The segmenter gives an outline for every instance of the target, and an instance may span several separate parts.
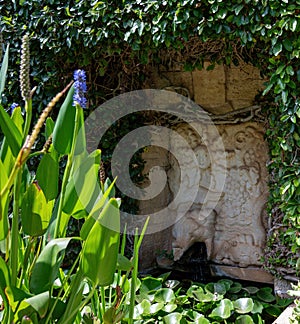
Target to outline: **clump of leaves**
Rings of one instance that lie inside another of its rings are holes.
[[[246,286],[228,279],[224,279],[206,284],[192,282],[187,288],[177,280],[167,280],[168,274],[156,278],[148,276],[142,279],[136,295],[136,303],[134,315],[135,323],[179,323],[197,323],[201,324],[214,323],[235,323],[254,324],[265,323],[265,319],[276,319],[281,313],[292,301],[292,299],[281,299],[275,296],[271,287],[264,287]]]

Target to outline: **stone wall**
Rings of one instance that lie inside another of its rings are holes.
[[[192,72],[185,72],[179,69],[171,71],[162,66],[152,70],[146,83],[146,88],[161,89],[173,89],[183,95],[187,96],[207,111],[214,114],[222,114],[233,110],[250,106],[254,104],[255,97],[264,87],[265,80],[260,76],[259,70],[248,64],[241,64],[238,66],[229,67],[221,65],[216,65],[214,70],[207,71],[206,68],[210,65],[206,62],[203,70],[196,70]]]
[[[210,162],[205,159],[207,155],[206,148],[192,135],[187,125],[179,125],[177,131],[189,141],[195,141],[195,143],[190,143],[199,158],[199,166],[202,179],[197,198],[186,215],[173,226],[162,231],[145,237],[141,252],[141,262],[142,268],[149,268],[155,265],[157,256],[172,252],[177,261],[194,242],[205,242],[209,259],[217,265],[216,273],[226,274],[226,266],[248,268],[250,273],[257,273],[251,267],[260,267],[260,259],[263,255],[266,236],[266,223],[265,206],[268,194],[267,183],[268,176],[266,167],[268,149],[264,139],[264,125],[254,121],[245,123],[216,125],[224,144],[226,157],[224,164],[218,162],[220,172],[227,175],[225,185],[216,205],[213,209],[209,208],[209,202],[204,203],[203,198],[209,190],[211,180],[211,169]],[[220,115],[254,105],[256,96],[263,88],[264,80],[260,76],[259,71],[250,65],[244,64],[237,67],[216,66],[212,71],[201,71],[185,72],[180,70],[170,71],[162,67],[153,70],[149,76],[146,87],[175,91],[191,99],[212,115]],[[159,166],[167,172],[168,184],[156,199],[140,202],[140,212],[145,215],[164,208],[174,197],[180,176],[176,162],[168,152],[157,147],[150,147],[143,157],[146,162],[145,174],[154,166]],[[232,271],[242,279],[247,279],[247,271]],[[170,140],[170,148],[176,149],[176,144]],[[213,150],[215,140],[211,139],[210,150]],[[189,187],[193,182],[193,178],[186,180]],[[264,281],[271,281],[268,275]],[[150,181],[161,181],[157,178]],[[186,192],[190,191],[187,186]]]

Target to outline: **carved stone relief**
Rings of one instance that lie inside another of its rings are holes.
[[[262,125],[254,122],[250,122],[237,125],[218,125],[218,130],[223,141],[226,154],[226,161],[218,160],[218,152],[211,154],[216,146],[217,139],[212,138],[208,140],[209,146],[193,134],[189,125],[180,125],[176,130],[186,138],[193,149],[198,159],[201,177],[200,184],[195,184],[192,174],[194,170],[190,170],[190,176],[183,180],[187,194],[193,184],[199,186],[198,195],[189,211],[174,225],[172,230],[173,240],[172,244],[174,259],[178,260],[188,248],[196,242],[205,242],[209,259],[217,263],[245,267],[251,265],[259,265],[265,244],[266,235],[265,226],[265,208],[268,192],[266,163],[268,159],[268,149],[264,139],[264,131]],[[170,191],[175,195],[180,177],[180,171],[171,157],[170,161],[171,167],[168,173]],[[225,186],[221,187],[219,178],[226,175]],[[171,141],[170,145],[177,149],[177,143]],[[212,173],[212,161],[215,165],[214,173]],[[189,164],[180,168],[189,168]]]

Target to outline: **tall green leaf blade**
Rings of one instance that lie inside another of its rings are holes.
[[[67,246],[72,238],[73,237],[65,238],[54,239],[49,242],[42,251],[38,258],[36,263],[33,268],[32,274],[30,280],[30,291],[34,293],[34,294],[38,294],[46,291],[50,288],[57,276],[59,268],[63,259],[64,253]]]
[[[56,198],[58,194],[59,169],[59,163],[58,154],[53,149],[52,152],[44,155],[41,160],[37,169],[36,178],[40,187],[43,191],[47,201],[49,201]]]
[[[3,93],[5,86],[6,77],[8,66],[9,47],[9,43],[6,48],[5,55],[4,55],[1,67],[0,74],[0,103],[1,101],[2,93]]]
[[[23,198],[21,207],[21,215],[23,231],[27,234],[31,236],[40,236],[44,234],[48,228],[49,224],[51,218],[54,201],[47,202],[43,192],[39,187],[37,183],[32,183],[28,188]]]
[[[18,128],[8,114],[0,104],[0,126],[4,134],[10,148],[14,157],[17,157],[18,154],[22,144],[22,136]]]
[[[6,138],[4,138],[2,142],[1,148],[0,151],[0,159],[2,160],[4,167],[7,172],[9,175],[11,171],[15,162],[15,158],[12,153]],[[23,117],[22,116],[21,107],[18,107],[13,110],[12,117],[11,117],[18,129],[19,129],[20,133],[22,133],[22,128],[24,121]]]
[[[82,274],[79,270],[75,276],[71,283],[70,294],[69,293],[70,298],[68,300],[66,310],[65,310],[63,315],[58,322],[58,324],[73,324],[75,321],[76,316],[79,311],[80,307],[83,297],[84,283],[82,275]]]
[[[83,159],[79,166],[77,170],[73,171],[74,173],[72,177],[67,186],[66,191],[64,202],[63,211],[66,213],[73,214],[79,211],[84,210],[88,211],[92,209],[93,205],[100,193],[100,188],[98,180],[98,173],[100,166],[100,150],[94,150],[87,158]]]
[[[99,214],[105,203],[108,199],[114,187],[115,179],[110,185],[106,191],[105,190],[104,194],[100,193],[98,199],[88,217],[82,227],[80,233],[80,237],[85,241],[87,237],[94,224],[97,220]]]
[[[73,105],[74,85],[70,89],[66,98],[60,109],[55,125],[53,132],[53,144],[56,151],[63,155],[69,154],[71,152],[71,148],[73,140],[73,136],[75,123],[76,109]]]
[[[9,196],[7,191],[5,194],[0,196],[0,241],[4,240],[6,237],[8,233],[9,228],[8,217],[8,210]],[[7,175],[6,170],[1,160],[0,161],[0,191],[3,189],[6,184],[8,180],[8,176]]]
[[[80,264],[80,268],[83,274],[95,284],[98,284],[102,286],[106,286],[112,283],[114,278],[114,274],[116,270],[120,235],[120,215],[118,201],[112,197],[105,206],[90,231],[83,246],[82,256]]]

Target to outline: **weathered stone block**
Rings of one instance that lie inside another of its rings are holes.
[[[259,91],[264,89],[264,84],[265,80],[261,77],[258,69],[249,64],[242,63],[238,66],[225,67],[226,79],[226,97],[227,101],[231,104],[234,109],[237,109],[253,105],[254,100]]]
[[[208,71],[206,69],[209,63],[205,63],[203,70],[196,70],[192,72],[194,89],[194,101],[208,111],[211,112],[211,108],[212,109],[219,111],[222,106],[222,112],[226,112],[226,110],[231,110],[230,106],[226,105],[226,91],[225,86],[226,82],[225,73],[223,65],[219,65],[215,66],[214,70]]]

